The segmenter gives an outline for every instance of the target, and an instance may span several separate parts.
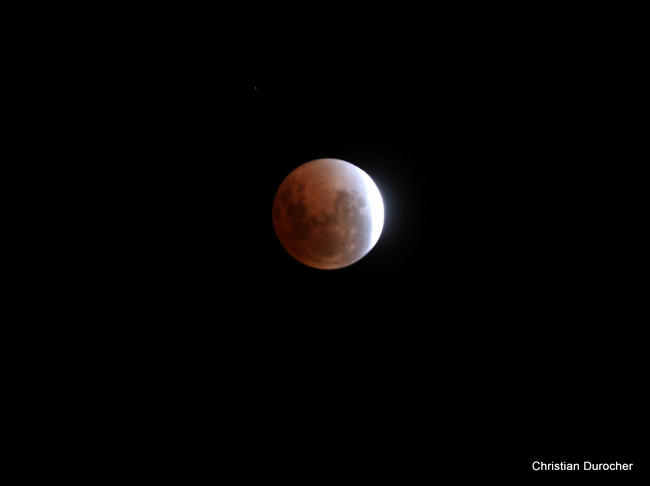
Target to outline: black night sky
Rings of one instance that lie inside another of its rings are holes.
[[[591,58],[538,38],[492,32],[487,27],[470,38],[451,29],[434,35],[390,36],[377,45],[355,43],[353,50],[326,42],[286,54],[292,38],[266,45],[261,35],[236,56],[223,40],[217,54],[192,36],[185,51],[170,40],[162,50],[125,48],[127,56],[83,70],[85,78],[62,83],[68,98],[45,99],[51,123],[61,124],[66,137],[51,136],[50,147],[59,163],[35,172],[54,197],[36,213],[39,239],[29,240],[37,276],[22,283],[34,295],[46,295],[29,317],[45,311],[50,325],[34,324],[20,338],[22,353],[9,367],[36,382],[45,401],[81,395],[87,403],[77,414],[102,414],[104,427],[130,430],[145,440],[189,437],[197,457],[219,455],[208,435],[227,449],[224,454],[245,470],[252,462],[279,472],[296,461],[317,470],[325,464],[359,465],[368,470],[404,474],[446,463],[473,473],[479,464],[513,459],[511,471],[529,471],[531,461],[630,460],[608,435],[633,428],[634,418],[624,416],[625,404],[633,402],[638,355],[627,351],[630,294],[613,285],[622,260],[609,260],[610,240],[624,225],[612,206],[618,183],[605,154],[618,143],[617,134],[601,130],[610,106],[596,96]],[[376,247],[359,262],[338,271],[315,270],[296,261],[283,249],[274,233],[271,212],[275,192],[286,175],[304,162],[326,157],[347,160],[367,172],[378,186],[385,205],[385,225]]]

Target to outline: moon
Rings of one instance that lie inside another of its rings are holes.
[[[383,229],[384,217],[384,206],[379,190],[368,174],[353,164],[339,159],[326,158],[310,161],[296,168],[283,181],[276,194],[273,205],[273,223],[276,234],[282,245],[290,255],[303,264],[320,269],[338,269],[351,265],[365,256],[375,246]]]

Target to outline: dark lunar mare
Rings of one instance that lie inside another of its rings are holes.
[[[334,212],[329,221],[322,223],[323,228],[315,227],[316,231],[311,243],[311,248],[314,254],[330,258],[341,253],[346,263],[356,261],[364,255],[370,242],[371,222],[369,212],[363,212],[366,205],[365,199],[356,191],[339,190],[334,205]],[[337,232],[337,228],[343,228],[345,232],[341,235]],[[335,263],[341,263],[340,259]]]
[[[323,257],[331,258],[338,254],[342,255],[341,259],[331,263],[351,263],[361,258],[365,253],[370,243],[372,224],[370,211],[364,211],[367,204],[365,198],[356,191],[338,190],[336,196],[333,213],[307,217],[308,209],[305,204],[304,192],[305,188],[303,183],[294,183],[283,189],[278,195],[281,204],[277,206],[274,212],[274,218],[280,219],[284,210],[291,229],[290,241],[287,242],[294,253],[313,259],[319,260]],[[305,246],[309,249],[308,254],[302,250]],[[343,228],[343,235],[339,232]]]

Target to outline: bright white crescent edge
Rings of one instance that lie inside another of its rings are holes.
[[[365,171],[359,169],[363,179],[367,196],[370,202],[372,218],[372,226],[371,243],[370,248],[374,247],[380,236],[383,228],[384,218],[384,207],[381,195],[375,183]]]

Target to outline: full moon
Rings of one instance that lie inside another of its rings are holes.
[[[273,220],[275,232],[281,243],[288,253],[303,264],[320,269],[337,269],[353,264],[365,256],[376,244],[382,231],[384,219],[384,208],[382,198],[376,185],[364,171],[352,164],[338,159],[325,158],[311,161],[299,166],[286,177],[278,189],[273,205]]]

